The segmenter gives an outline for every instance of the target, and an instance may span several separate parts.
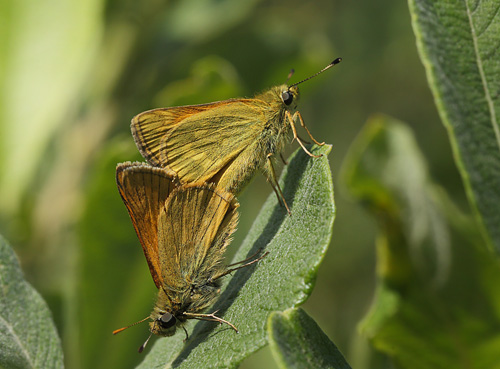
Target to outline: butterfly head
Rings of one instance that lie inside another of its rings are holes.
[[[287,108],[289,110],[295,110],[297,107],[299,99],[300,93],[299,95],[299,90],[297,86],[293,86],[289,87],[283,84],[283,88],[281,90],[281,99],[283,103]]]
[[[333,66],[341,62],[342,58],[337,58],[324,68],[315,74],[307,78],[293,84],[289,86],[285,85],[281,86],[281,99],[283,103],[287,106],[287,110],[296,109],[298,103],[299,95],[299,90],[297,86],[298,85],[313,78],[327,70]],[[289,73],[288,80],[293,74],[293,70]]]
[[[169,312],[160,312],[154,320],[150,324],[150,331],[154,334],[160,336],[171,336],[175,334],[176,330],[176,325],[180,322],[174,315]]]

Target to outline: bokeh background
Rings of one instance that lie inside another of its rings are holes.
[[[47,300],[62,338],[67,368],[130,368],[143,359],[135,350],[147,336],[145,326],[136,327],[113,338],[110,331],[148,316],[155,297],[155,288],[128,216],[115,187],[114,170],[117,162],[141,160],[130,133],[129,120],[139,112],[156,107],[202,103],[240,96],[249,96],[285,81],[290,69],[296,69],[291,83],[317,72],[336,57],[343,57],[343,63],[301,86],[300,110],[313,136],[334,146],[330,159],[334,183],[337,212],[331,245],[320,270],[314,291],[304,307],[355,368],[380,368],[388,366],[388,359],[374,352],[356,328],[370,307],[375,287],[375,221],[357,204],[349,198],[338,179],[345,154],[369,116],[382,112],[409,123],[427,160],[431,175],[463,209],[467,209],[460,178],[454,165],[446,132],[440,121],[417,52],[406,2],[391,0],[327,1],[189,0],[185,1],[73,0],[4,0],[0,17],[0,232],[8,239],[18,255],[27,278]],[[241,195],[241,219],[232,248],[237,249],[271,189],[260,174]],[[267,348],[244,361],[241,368],[272,368],[276,366]],[[287,155],[297,148],[296,142],[287,148]]]

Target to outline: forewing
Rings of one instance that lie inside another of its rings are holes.
[[[238,204],[233,195],[227,192],[221,192],[212,185],[204,185],[202,186],[184,186],[175,190],[166,201],[160,215],[158,228],[159,250],[159,255],[163,280],[165,288],[175,291],[181,291],[198,281],[205,281],[216,272],[214,268],[221,267],[220,263],[224,252],[236,227],[238,216],[237,210]]]
[[[244,149],[258,138],[266,123],[266,114],[269,107],[264,101],[253,99],[233,99],[209,104],[150,110],[140,114],[133,118],[131,127],[136,144],[142,154],[148,162],[155,166],[167,167],[175,172],[183,183],[203,183],[210,179],[230,162]]]
[[[174,171],[183,183],[202,183],[208,181],[219,173],[245,149],[257,140],[261,134],[266,123],[266,109],[256,100],[232,101],[232,102],[213,110],[209,110],[192,116],[186,119],[166,136],[161,153],[163,161],[167,163],[166,167]]]
[[[119,191],[123,201],[128,211],[134,227],[143,249],[151,274],[156,286],[160,288],[162,284],[162,276],[160,268],[158,246],[158,218],[167,198],[174,188],[173,177],[164,170],[152,167],[144,163],[133,163],[127,162],[118,164],[116,171],[116,179]]]
[[[186,119],[205,111],[215,109],[228,102],[214,102],[214,103],[176,107],[155,109],[143,112],[135,116],[131,122],[131,130],[136,144],[143,157],[152,165],[162,167],[167,165],[161,157],[162,142],[172,129],[176,127]]]

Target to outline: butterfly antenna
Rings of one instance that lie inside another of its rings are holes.
[[[331,63],[321,70],[315,74],[305,79],[291,85],[288,87],[290,88],[304,82],[313,78],[327,70],[334,66],[342,61],[342,58],[336,58],[336,59],[331,62]]]
[[[149,319],[149,316],[137,322],[122,328],[118,329],[114,331],[113,330],[113,335],[115,335],[131,327],[141,323]]]
[[[142,353],[149,341],[153,333],[151,332],[150,334],[144,343],[139,347],[138,352],[138,353]]]
[[[291,69],[287,77],[285,84],[288,84],[288,82],[295,72],[295,70],[293,69]]]

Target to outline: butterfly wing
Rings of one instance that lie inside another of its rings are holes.
[[[139,114],[132,119],[131,126],[132,133],[137,146],[142,155],[148,162],[154,166],[165,166],[161,160],[160,155],[162,139],[174,128],[178,126],[183,120],[189,117],[208,110],[217,108],[222,102],[215,102],[215,103],[178,107],[154,109]]]
[[[190,287],[205,284],[222,267],[221,262],[223,253],[230,241],[230,237],[235,230],[238,219],[237,207],[239,206],[233,195],[227,192],[221,192],[212,185],[205,185],[201,186],[181,187],[173,192],[167,200],[160,214],[158,230],[159,248],[159,254],[164,288],[173,291],[183,291]]]
[[[153,165],[165,167],[171,170],[185,183],[204,183],[218,173],[241,153],[246,148],[257,140],[268,120],[269,106],[263,101],[255,99],[234,99],[210,104],[161,109],[157,109],[139,114],[132,121],[132,131],[137,145],[143,156]]]
[[[173,177],[169,175],[162,169],[152,167],[144,163],[133,163],[127,162],[118,164],[116,171],[116,180],[119,191],[123,201],[128,211],[134,227],[143,249],[151,274],[156,286],[160,288],[162,284],[162,278],[159,260],[158,243],[158,218],[160,211],[163,207],[167,198],[174,188]]]

